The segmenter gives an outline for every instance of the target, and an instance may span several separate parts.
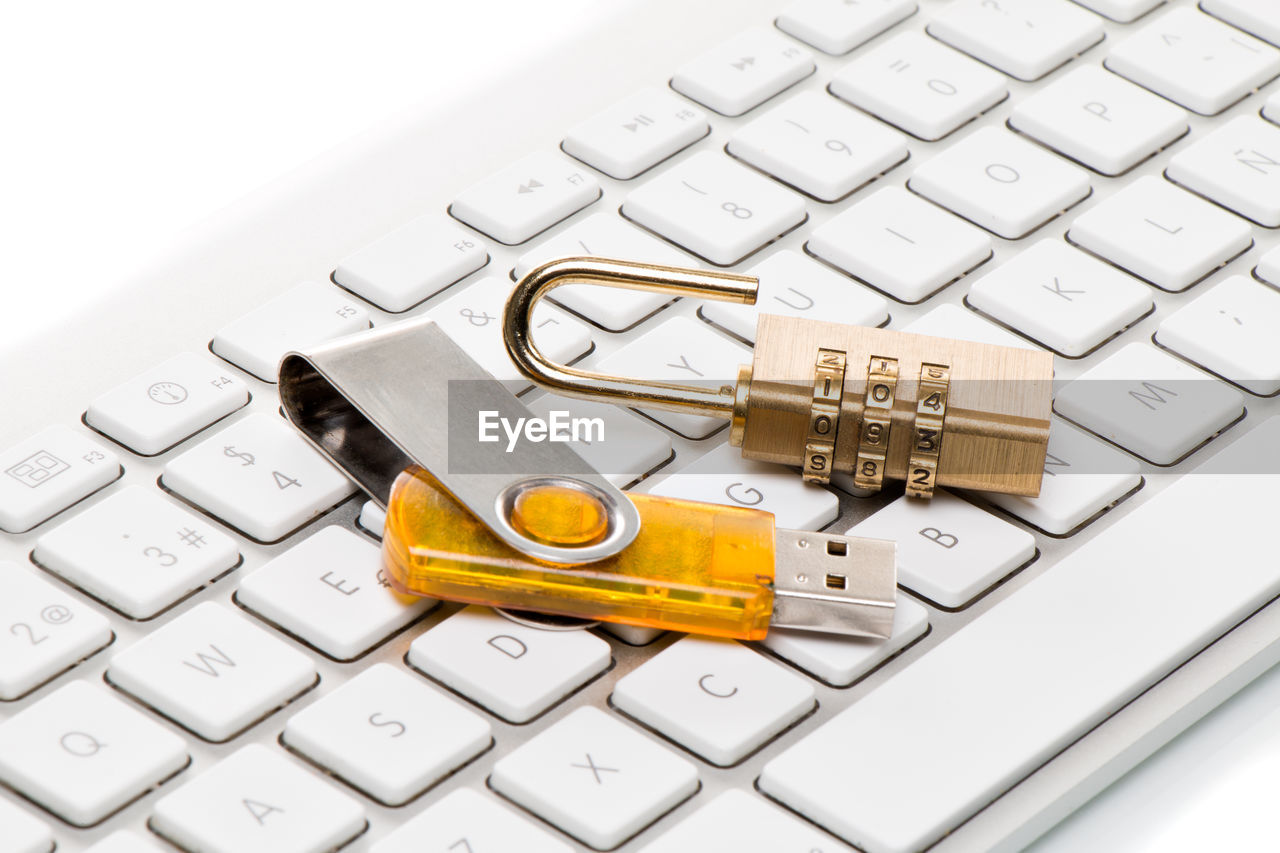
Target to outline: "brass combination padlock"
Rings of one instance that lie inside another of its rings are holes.
[[[759,315],[752,365],[740,367],[736,384],[688,385],[606,375],[565,366],[545,359],[531,338],[529,317],[537,300],[555,287],[570,284],[592,284],[754,304],[758,281],[752,277],[592,258],[565,258],[535,268],[520,280],[509,298],[503,319],[507,351],[522,373],[537,384],[561,395],[731,419],[730,441],[745,457],[800,467],[806,479],[825,483],[835,472],[851,474],[857,487],[875,491],[887,480],[905,480],[907,494],[928,499],[937,485],[1031,496],[1039,495],[1050,427],[1052,356],[1046,352],[769,314]]]

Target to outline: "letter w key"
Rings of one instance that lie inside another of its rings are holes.
[[[311,659],[244,616],[214,602],[203,602],[115,656],[106,672],[107,681],[204,739],[223,743],[316,685],[317,675]]]
[[[201,651],[196,653],[196,662],[194,663],[189,660],[181,661],[184,665],[216,678],[220,675],[216,665],[221,664],[227,667],[235,667],[236,663],[215,645],[211,644],[207,647],[213,652],[212,656]]]

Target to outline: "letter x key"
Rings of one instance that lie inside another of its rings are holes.
[[[614,768],[610,768],[596,765],[589,753],[585,754],[587,764],[572,763],[571,766],[574,767],[591,770],[597,784],[604,784],[600,774],[603,772],[612,772],[617,773],[621,770]]]

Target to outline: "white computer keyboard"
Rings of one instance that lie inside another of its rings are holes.
[[[0,853],[187,851],[563,851],[836,851],[848,844],[876,853],[1022,846],[1272,660],[1280,576],[1269,542],[1280,472],[1280,346],[1280,83],[1280,8],[1269,0],[952,0],[801,0],[769,18],[726,21],[720,37],[596,115],[582,114],[560,137],[343,259],[321,259],[333,275],[242,306],[241,317],[182,351],[156,351],[145,373],[76,403],[84,422],[53,423],[0,456]],[[537,631],[482,609],[393,597],[378,564],[381,514],[281,419],[272,378],[281,352],[395,320],[404,314],[428,313],[538,413],[554,408],[605,419],[608,442],[578,448],[620,487],[769,509],[783,526],[897,539],[901,588],[893,636],[883,644],[778,631],[756,646],[614,626],[578,632]],[[795,473],[739,459],[718,420],[656,411],[646,416],[533,392],[505,357],[497,321],[513,277],[564,253],[745,270],[762,278],[755,308],[573,286],[534,313],[539,346],[551,358],[649,378],[732,377],[748,356],[759,310],[1053,350],[1058,382],[1044,491],[1039,498],[940,494],[930,504],[805,485]]]

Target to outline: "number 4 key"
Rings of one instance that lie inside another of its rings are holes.
[[[261,543],[277,541],[337,504],[355,491],[351,483],[280,419],[262,413],[248,416],[168,463],[161,479],[162,486]]]
[[[282,490],[294,486],[301,487],[302,484],[297,480],[287,476],[278,471],[272,471],[272,475],[278,488]]]

